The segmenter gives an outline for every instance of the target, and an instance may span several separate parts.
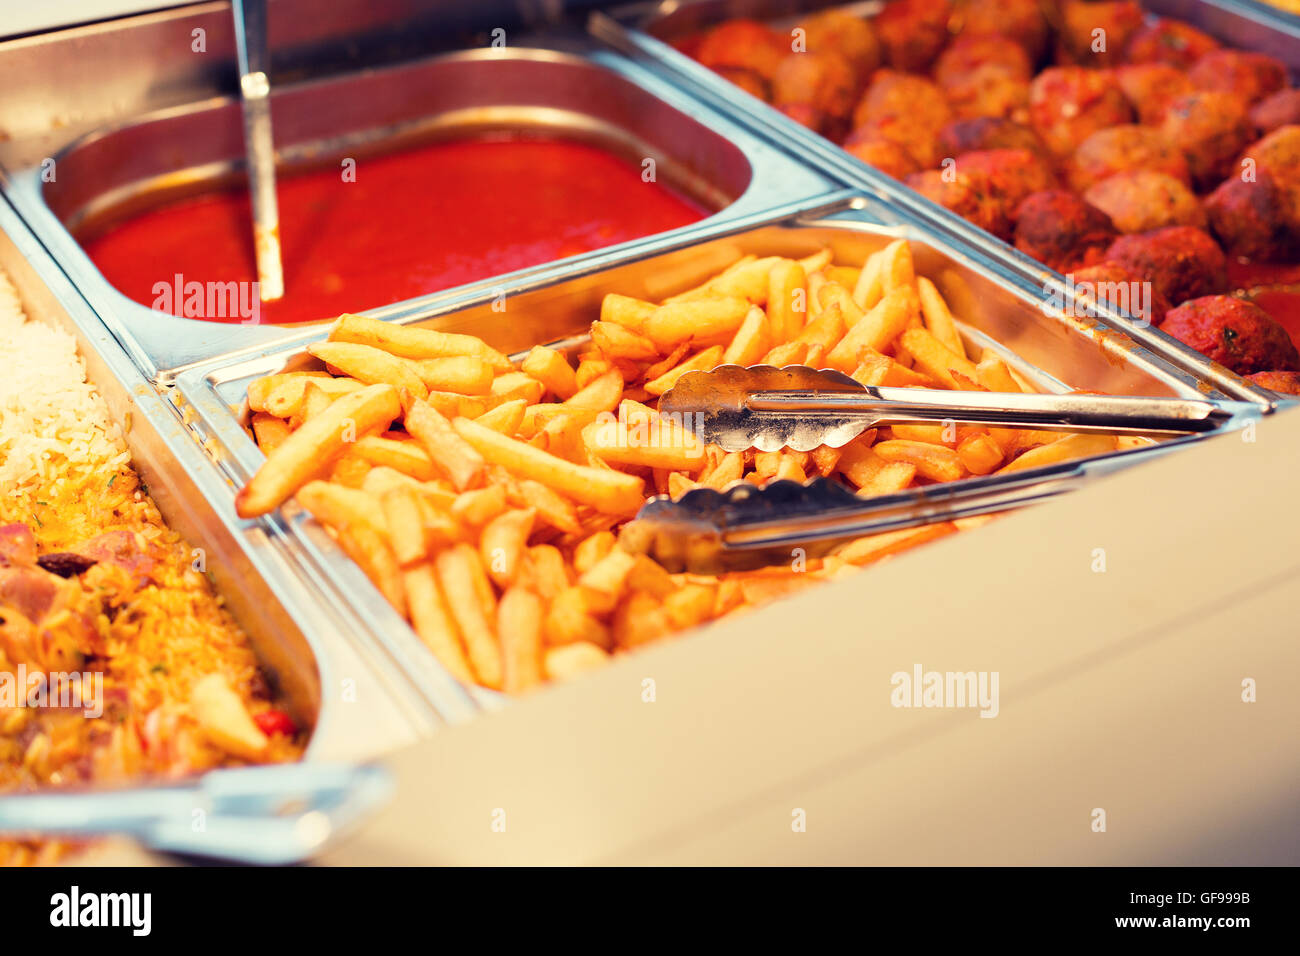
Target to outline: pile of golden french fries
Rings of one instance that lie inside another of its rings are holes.
[[[1016,392],[1030,386],[994,354],[969,355],[945,300],[930,280],[915,275],[910,247],[901,239],[870,256],[860,269],[833,264],[829,249],[801,259],[747,256],[705,283],[657,304],[615,294],[605,296],[587,344],[573,356],[538,345],[517,364],[478,338],[343,315],[326,340],[307,347],[325,369],[274,374],[253,382],[248,391],[252,430],[268,459],[236,498],[240,516],[269,513],[292,497],[327,528],[442,663],[460,680],[514,693],[599,666],[616,654],[844,573],[981,519],[936,524],[855,539],[827,558],[718,577],[669,573],[649,558],[617,547],[616,533],[650,495],[773,480],[836,476],[868,497],[919,485],[1042,465],[1116,449],[1114,436],[916,424],[871,430],[841,448],[728,454],[656,415],[655,402],[684,372],[725,364],[829,367],[870,385]]]

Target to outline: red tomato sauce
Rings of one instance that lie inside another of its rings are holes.
[[[1287,331],[1293,342],[1300,348],[1300,265],[1245,264],[1229,262],[1229,276],[1231,285],[1244,298],[1258,306],[1266,312]]]
[[[344,312],[356,312],[683,226],[704,218],[710,212],[658,183],[643,181],[640,168],[603,149],[578,142],[550,139],[492,138],[437,143],[356,162],[355,181],[344,181],[342,166],[283,176],[277,181],[286,294],[281,301],[260,304],[259,322],[287,323],[327,319]],[[203,311],[183,306],[197,284],[251,282],[257,279],[247,190],[236,189],[186,198],[134,216],[83,242],[83,247],[111,285],[136,302],[176,314],[236,323],[249,318],[224,297],[203,296]],[[247,286],[242,289],[244,301],[255,298]]]

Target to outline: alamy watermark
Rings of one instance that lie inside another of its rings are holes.
[[[104,706],[104,676],[102,672],[50,672],[36,671],[29,673],[25,664],[20,662],[15,672],[0,671],[0,708],[54,708],[81,711],[84,717],[97,718],[102,717]]]
[[[213,320],[222,319],[238,319],[241,324],[260,324],[261,310],[260,285],[259,281],[186,281],[181,273],[176,273],[171,282],[161,281],[154,283],[151,291],[155,297],[151,309],[180,317]]]
[[[1101,309],[1102,302],[1128,314],[1142,327],[1150,326],[1152,319],[1153,288],[1150,282],[1138,280],[1128,281],[1076,281],[1072,273],[1065,277],[1065,283],[1045,282],[1043,288],[1044,300],[1040,306],[1044,314],[1051,317],[1063,314],[1078,318],[1094,318],[1105,317]]]
[[[980,718],[993,718],[999,714],[999,671],[978,671],[954,672],[924,671],[921,664],[916,663],[911,671],[897,671],[891,677],[891,705],[897,708],[978,708]]]

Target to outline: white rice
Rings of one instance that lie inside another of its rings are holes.
[[[69,474],[92,468],[113,470],[130,461],[119,425],[110,420],[106,404],[86,379],[86,369],[76,350],[76,339],[61,330],[28,319],[10,278],[0,271],[0,380],[0,493],[10,498],[21,498]]]

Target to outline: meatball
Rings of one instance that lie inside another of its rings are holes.
[[[896,69],[915,72],[925,72],[948,40],[949,0],[891,0],[875,18],[874,25],[884,50],[886,62]]]
[[[1284,329],[1263,310],[1251,303],[1227,295],[1210,295],[1191,300],[1170,311],[1160,326],[1161,330],[1236,373],[1244,375],[1273,370],[1300,371],[1300,354]]]
[[[872,73],[881,65],[882,53],[874,28],[869,21],[840,10],[831,9],[812,15],[798,25],[804,30],[806,53],[836,53],[845,58],[854,70],[858,88],[865,87]]]
[[[714,70],[733,69],[745,69],[751,71],[770,83],[783,59],[791,52],[791,44],[788,38],[757,21],[745,19],[730,19],[711,30],[701,39],[695,58],[704,65]]]
[[[1266,134],[1282,126],[1300,124],[1300,88],[1288,88],[1277,92],[1257,103],[1251,110],[1249,115],[1253,124]]]
[[[1131,122],[1133,114],[1111,71],[1072,66],[1050,68],[1042,72],[1033,80],[1030,90],[1030,113],[1031,123],[1051,152],[1062,157],[1070,155],[1082,140],[1095,131],[1114,125]]]
[[[1074,269],[1069,274],[1078,296],[1086,300],[1105,302],[1137,319],[1152,325],[1159,325],[1171,307],[1167,299],[1149,282],[1119,263],[1109,260],[1104,260],[1097,265]]]
[[[937,164],[941,156],[938,149],[938,134],[951,118],[951,110],[941,90],[927,78],[888,69],[878,70],[854,112],[853,123],[855,128],[875,123],[886,136],[911,152],[922,165],[928,167]]]
[[[1101,2],[1088,2],[1084,0],[1064,0],[1061,11],[1062,23],[1059,38],[1066,53],[1073,62],[1091,67],[1116,66],[1130,39],[1143,25],[1143,15],[1139,4],[1130,0],[1105,0]]]
[[[1044,148],[1036,133],[1026,126],[1009,119],[998,117],[981,117],[954,121],[941,130],[939,138],[940,151],[945,156],[954,156],[967,151],[994,149],[1024,149],[1037,153],[1042,152]]]
[[[927,170],[907,176],[904,182],[923,196],[963,217],[977,226],[995,235],[1005,238],[1010,236],[1010,219],[1005,204],[989,192],[986,184],[952,169],[940,170]]]
[[[1142,169],[1162,173],[1190,185],[1190,172],[1187,161],[1182,152],[1171,145],[1159,131],[1141,125],[1125,124],[1098,131],[1083,141],[1072,157],[1069,174],[1070,183],[1075,190],[1082,191],[1116,173],[1129,170]]]
[[[1261,53],[1224,49],[1212,51],[1202,56],[1188,72],[1188,79],[1199,89],[1228,93],[1251,105],[1287,85],[1287,68],[1281,61]]]
[[[1234,175],[1250,166],[1245,160],[1253,160],[1253,165],[1259,170],[1267,170],[1281,183],[1286,183],[1294,192],[1298,187],[1293,182],[1296,170],[1300,170],[1300,125],[1287,125],[1273,131],[1245,149],[1232,171]]]
[[[1257,372],[1245,377],[1254,384],[1278,393],[1294,395],[1300,395],[1300,372],[1272,370]]]
[[[845,58],[833,52],[815,53],[789,53],[778,68],[772,82],[773,103],[779,108],[804,107],[810,120],[804,124],[833,139],[840,140],[848,132],[849,118],[856,101],[857,81],[853,68]]]
[[[1165,63],[1185,70],[1189,68],[1203,55],[1219,47],[1218,40],[1182,21],[1161,18],[1154,22],[1137,30],[1130,39],[1125,52],[1126,58],[1130,63]]]
[[[1000,33],[1026,50],[1032,64],[1039,63],[1048,49],[1049,25],[1037,0],[959,0],[954,6],[949,28],[958,36]]]
[[[1289,191],[1278,182],[1268,170],[1258,170],[1251,181],[1235,175],[1224,181],[1206,200],[1204,204],[1210,227],[1226,252],[1233,257],[1260,262],[1288,261],[1300,254],[1300,218],[1293,209]]]
[[[1109,215],[1117,230],[1122,233],[1140,233],[1175,225],[1203,228],[1207,225],[1206,215],[1197,198],[1184,183],[1166,174],[1144,169],[1132,169],[1117,173],[1093,185],[1085,191],[1084,198]]]
[[[1115,74],[1122,91],[1143,124],[1156,125],[1161,121],[1169,104],[1179,97],[1195,91],[1194,87],[1184,71],[1164,63],[1127,64],[1116,69]]]
[[[1211,189],[1231,172],[1234,159],[1255,135],[1244,105],[1230,94],[1210,91],[1201,91],[1177,98],[1169,106],[1159,127],[1169,141],[1181,150],[1187,158],[1194,186],[1201,190]]]
[[[990,190],[1007,204],[1008,219],[1018,205],[1031,193],[1054,189],[1057,185],[1055,175],[1047,162],[1033,152],[1017,149],[996,149],[967,152],[955,157],[955,167],[958,172],[987,183]]]
[[[1023,200],[1015,212],[1014,244],[1017,248],[1059,272],[1065,272],[1074,267],[1090,266],[1099,262],[1105,250],[1118,235],[1107,214],[1072,193],[1060,191],[1035,192]]]
[[[933,74],[936,82],[943,86],[958,79],[963,75],[984,67],[993,66],[1010,75],[1028,81],[1033,75],[1031,60],[1025,50],[1000,33],[984,34],[966,34],[955,39],[939,57],[934,66]]]
[[[883,135],[869,124],[852,132],[844,143],[845,150],[867,164],[896,179],[902,180],[907,176],[920,170],[920,165],[904,147]]]
[[[1148,232],[1121,236],[1109,247],[1105,257],[1152,283],[1155,290],[1172,303],[1180,303],[1189,299],[1223,292],[1228,287],[1227,262],[1221,249],[1205,231],[1190,226],[1172,226]]]

